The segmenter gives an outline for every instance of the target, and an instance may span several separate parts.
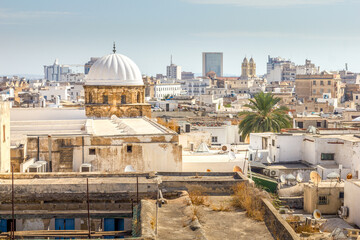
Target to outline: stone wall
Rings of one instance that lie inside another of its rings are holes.
[[[285,221],[274,207],[270,201],[266,199],[263,199],[264,209],[265,207],[265,212],[264,221],[268,229],[271,233],[274,238],[274,239],[281,240],[300,240],[300,238],[287,222]]]
[[[151,106],[145,102],[145,86],[90,86],[84,85],[85,95],[85,106],[86,116],[91,117],[110,117],[115,114],[118,117],[133,117],[144,116],[151,117]]]

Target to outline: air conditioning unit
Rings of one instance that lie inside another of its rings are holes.
[[[347,218],[349,214],[349,210],[348,207],[344,206],[341,206],[339,210],[338,211],[339,216],[342,218]]]
[[[221,150],[225,152],[228,151],[232,150],[231,149],[230,145],[228,144],[224,144],[222,145],[221,146]]]
[[[42,172],[42,164],[36,162],[30,165],[29,166],[27,170],[27,172],[31,173],[38,172]]]
[[[272,177],[278,177],[279,175],[279,170],[268,170],[270,171],[269,176]]]
[[[267,176],[270,176],[270,169],[263,169],[263,174]]]
[[[91,172],[91,167],[92,167],[90,163],[83,163],[80,167],[80,172]]]

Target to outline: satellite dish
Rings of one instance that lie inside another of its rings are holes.
[[[224,144],[221,148],[221,150],[225,152],[226,151],[228,150],[228,147],[225,145]]]
[[[304,177],[302,173],[300,172],[298,173],[297,174],[296,179],[298,183],[299,181],[299,183],[303,181]]]
[[[315,171],[312,171],[310,174],[310,178],[313,183],[316,184],[320,183],[321,182],[321,178],[319,174]]]
[[[322,216],[321,212],[319,211],[321,210],[315,209],[313,213],[313,216],[315,220],[320,220]]]
[[[136,172],[136,171],[133,167],[132,165],[128,165],[126,166],[124,171],[127,172]]]
[[[286,180],[285,176],[286,178],[285,174],[282,174],[280,177],[280,179],[281,183],[285,183],[286,181]]]
[[[348,179],[352,179],[352,177],[353,177],[351,173],[348,173],[346,177]]]
[[[233,151],[229,151],[228,155],[230,159],[231,161],[232,159],[232,161],[236,159],[236,156],[234,152]]]
[[[294,175],[293,174],[290,174],[286,175],[285,179],[289,181],[295,181],[296,179]]]
[[[207,169],[206,172],[211,172],[211,169]]]
[[[239,172],[243,173],[242,169],[238,166],[234,166],[233,171],[234,172]]]
[[[328,174],[327,177],[329,179],[337,179],[341,176],[339,174],[335,172],[332,172]]]

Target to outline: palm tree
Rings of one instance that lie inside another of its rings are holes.
[[[279,98],[274,98],[272,94],[268,93],[260,92],[254,96],[254,99],[249,99],[250,103],[243,106],[250,108],[252,111],[245,111],[240,113],[239,115],[245,118],[240,122],[239,127],[239,134],[240,132],[243,139],[249,136],[250,133],[255,132],[279,132],[283,128],[287,128],[291,127],[291,117],[287,114],[289,110],[287,107],[283,106],[278,107],[277,104],[281,99]]]

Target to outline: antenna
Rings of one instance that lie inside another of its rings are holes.
[[[172,53],[171,55],[171,60],[170,58],[171,61],[170,62],[172,66]]]
[[[348,63],[345,63],[345,70],[348,71]]]

